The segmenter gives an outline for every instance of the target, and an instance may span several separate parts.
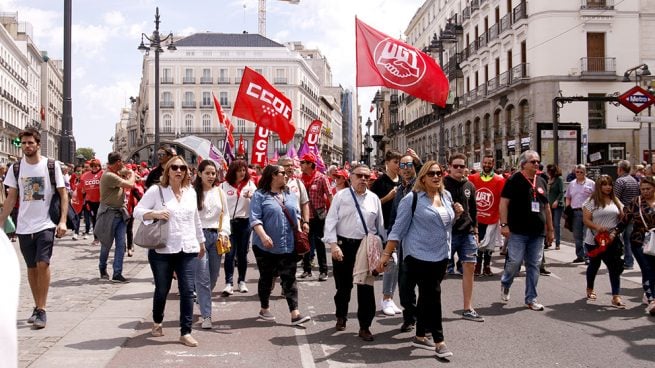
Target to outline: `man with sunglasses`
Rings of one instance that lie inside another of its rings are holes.
[[[583,263],[588,264],[589,262],[584,243],[584,234],[587,232],[583,222],[583,205],[586,200],[590,198],[595,188],[595,182],[586,177],[586,167],[581,164],[575,166],[575,180],[570,181],[565,194],[565,206],[570,206],[573,210],[573,220],[572,222],[575,245],[576,257],[571,263]]]
[[[163,173],[163,168],[166,164],[172,157],[177,155],[175,148],[174,148],[167,144],[165,144],[160,146],[157,152],[158,166],[149,173],[145,183],[145,189],[147,189],[154,184],[158,184]]]
[[[463,319],[479,322],[484,322],[484,318],[477,313],[472,305],[472,299],[474,275],[474,270],[477,259],[477,238],[478,232],[477,221],[476,188],[465,176],[467,156],[461,153],[457,153],[450,156],[449,161],[449,175],[444,178],[444,186],[451,194],[454,203],[459,203],[463,208],[463,213],[455,221],[452,228],[451,255],[451,263],[454,259],[455,252],[457,253],[458,259],[462,264],[462,283],[464,311],[462,315]]]
[[[357,252],[363,239],[369,234],[377,234],[385,241],[386,235],[380,199],[366,187],[371,174],[370,170],[365,164],[354,167],[350,176],[351,187],[338,192],[335,196],[325,221],[325,234],[323,241],[330,245],[333,264],[333,276],[335,280],[336,292],[334,299],[336,307],[336,331],[344,331],[346,327],[348,307],[353,286],[353,274]],[[357,301],[358,307],[357,316],[360,328],[359,337],[365,341],[373,341],[374,337],[369,329],[375,315],[376,306],[373,285],[365,284],[357,284]]]
[[[112,282],[125,283],[129,281],[122,276],[123,261],[125,252],[126,230],[127,221],[130,216],[127,211],[125,203],[125,190],[131,190],[135,184],[135,174],[130,170],[125,170],[120,153],[112,152],[108,154],[107,168],[100,181],[100,204],[94,233],[100,241],[101,245],[99,260],[100,279],[108,280],[109,276],[107,272],[107,260],[113,243],[115,242],[115,247]]]
[[[539,153],[528,149],[519,156],[520,171],[511,176],[506,182],[501,194],[500,207],[500,218],[501,234],[508,239],[506,264],[501,278],[501,301],[507,303],[510,299],[510,288],[516,275],[525,262],[526,278],[525,304],[530,310],[540,311],[544,310],[544,306],[537,302],[537,285],[539,277],[539,270],[544,250],[544,236],[547,243],[552,243],[554,236],[554,231],[547,191],[547,182],[537,174],[540,162]]]

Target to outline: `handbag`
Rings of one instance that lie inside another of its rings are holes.
[[[294,233],[294,251],[299,255],[304,255],[310,251],[310,245],[308,235],[301,230],[298,229],[297,225],[297,221],[293,221],[293,220],[286,207],[278,198],[274,196],[274,197],[280,205],[286,217],[293,229]]]
[[[639,196],[638,201],[640,216],[644,225],[647,230],[644,235],[643,248],[643,253],[647,255],[655,256],[655,228],[648,229],[648,225],[644,219],[642,210],[641,205],[641,196]]]
[[[146,224],[142,222],[135,233],[133,241],[137,246],[148,249],[158,249],[166,247],[169,230],[169,224],[167,220],[159,219],[155,219],[152,223]],[[157,185],[159,190],[160,198],[163,208],[165,204],[162,191],[161,186]]]
[[[219,255],[223,255],[230,252],[231,248],[231,242],[229,238],[224,242],[220,235],[222,230],[222,220],[224,212],[223,203],[224,203],[223,198],[222,191],[219,187],[219,195],[221,203],[221,212],[219,216],[218,238],[215,244],[216,250]]]
[[[6,234],[10,234],[15,232],[16,231],[16,227],[11,217],[7,217],[7,218],[4,225],[4,231]]]
[[[587,255],[590,257],[596,257],[600,255],[605,252],[611,243],[610,234],[608,231],[599,231],[594,237],[596,245],[588,250]]]

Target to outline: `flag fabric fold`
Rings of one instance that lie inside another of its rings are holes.
[[[292,121],[292,108],[291,101],[282,93],[273,87],[264,77],[246,66],[244,71],[240,86],[232,113],[232,115],[251,121],[258,125],[277,133],[281,141],[285,144],[292,140],[296,129]]]
[[[356,87],[373,86],[385,86],[389,88],[400,90],[418,98],[435,104],[441,107],[445,107],[449,91],[449,83],[447,78],[440,67],[433,58],[415,47],[391,37],[367,25],[356,18]]]
[[[229,119],[224,112],[216,96],[215,96],[212,91],[212,95],[216,112],[218,116],[219,122],[222,125],[226,128],[226,142],[229,142],[233,149],[234,145],[234,140],[233,135],[234,127]]]

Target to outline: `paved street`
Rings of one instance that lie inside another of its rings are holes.
[[[172,290],[167,307],[164,326],[165,337],[150,338],[152,282],[144,251],[138,248],[134,258],[126,258],[125,275],[133,281],[125,285],[99,281],[97,275],[97,257],[99,248],[91,245],[91,240],[73,241],[69,237],[57,242],[52,262],[53,277],[48,306],[48,326],[43,331],[31,330],[25,322],[31,311],[32,302],[27,285],[23,283],[19,324],[20,367],[177,367],[181,366],[212,367],[221,365],[244,367],[358,367],[373,364],[386,367],[423,367],[440,363],[430,351],[411,348],[412,333],[399,333],[400,317],[377,316],[371,328],[376,340],[368,344],[357,338],[356,297],[353,291],[347,331],[334,333],[333,278],[319,284],[316,271],[313,280],[300,282],[300,310],[314,319],[303,328],[291,326],[288,311],[277,285],[270,308],[277,318],[277,323],[258,321],[256,317],[259,306],[256,290],[257,271],[253,261],[250,265],[248,279],[249,293],[225,298],[218,296],[224,285],[222,274],[216,288],[214,308],[214,330],[208,331],[195,326],[194,335],[200,343],[199,348],[187,348],[177,342],[179,336],[177,294]],[[499,303],[499,276],[477,278],[474,295],[474,305],[487,322],[479,323],[461,320],[461,276],[450,277],[442,283],[445,339],[455,355],[450,361],[458,366],[484,367],[597,367],[615,365],[623,367],[651,367],[655,358],[655,318],[647,316],[641,303],[640,273],[637,269],[624,273],[622,284],[628,309],[620,311],[610,307],[609,282],[604,267],[597,279],[598,302],[588,303],[585,298],[584,267],[571,265],[573,247],[565,243],[560,251],[548,250],[546,254],[553,276],[539,278],[539,301],[547,306],[544,312],[530,311],[523,306],[524,278],[517,278],[512,288],[512,300],[506,305]],[[494,258],[494,272],[500,272],[501,258]],[[381,281],[376,281],[376,294],[381,292]]]

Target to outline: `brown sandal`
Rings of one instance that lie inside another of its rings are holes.
[[[617,295],[614,295],[612,299],[612,306],[618,309],[625,309],[626,307],[625,303],[623,303],[621,297]]]
[[[593,289],[587,288],[586,290],[587,296],[587,300],[590,301],[596,301],[597,297],[597,296]]]

